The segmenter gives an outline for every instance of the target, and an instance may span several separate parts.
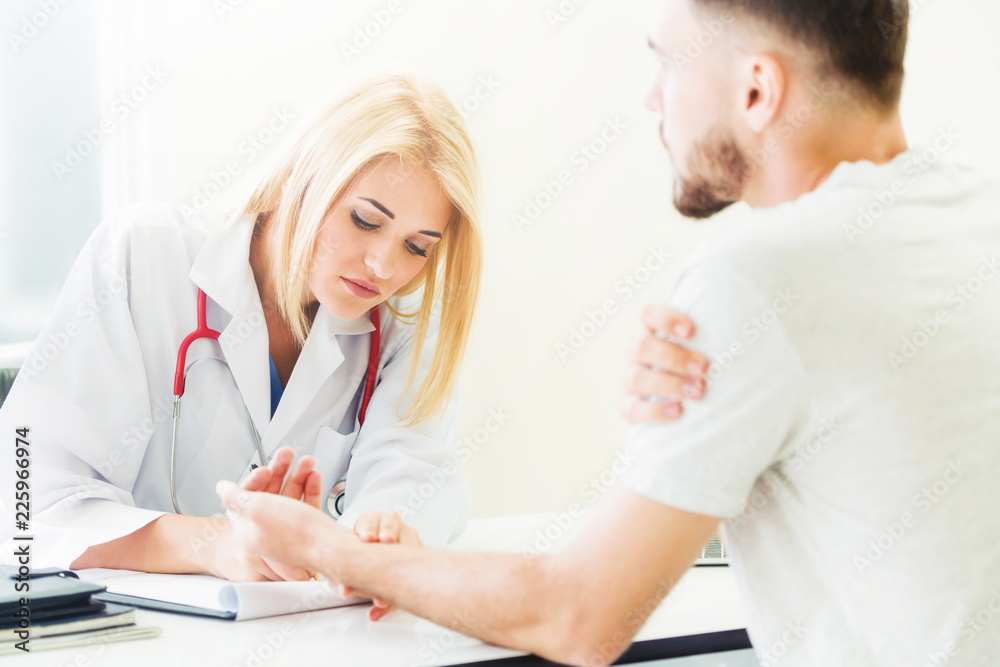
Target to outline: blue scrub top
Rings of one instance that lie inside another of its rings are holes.
[[[281,384],[273,358],[269,354],[270,376],[271,417],[273,417],[279,402],[283,393],[283,388]]]

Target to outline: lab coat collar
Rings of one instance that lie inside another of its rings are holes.
[[[211,230],[192,266],[189,276],[207,295],[231,314],[235,314],[242,303],[246,301],[247,293],[251,288],[256,294],[256,287],[249,261],[249,250],[254,220],[252,216],[246,215],[227,219]]]
[[[371,333],[375,328],[367,311],[360,316],[352,320],[345,320],[337,317],[323,307],[319,306],[316,317],[313,325],[314,329],[322,320],[324,323],[325,334],[328,339],[332,339],[337,335],[349,335]]]
[[[320,307],[282,396],[277,409],[262,439],[263,450],[268,459],[278,447],[287,444],[296,448],[297,443],[283,440],[303,413],[310,407],[324,385],[341,365],[345,357],[337,338],[338,335],[365,334],[375,329],[367,314],[353,320],[341,320]]]

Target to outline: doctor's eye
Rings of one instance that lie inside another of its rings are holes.
[[[355,224],[358,228],[364,231],[371,231],[377,229],[378,225],[371,224],[362,219],[357,212],[352,210],[351,217]]]
[[[409,251],[414,254],[423,257],[428,257],[428,252],[415,244],[409,241],[406,242]]]

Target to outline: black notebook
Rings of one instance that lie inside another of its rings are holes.
[[[64,618],[103,610],[103,603],[90,600],[93,594],[103,592],[107,587],[93,583],[81,581],[72,573],[40,571],[31,573],[29,580],[18,581],[15,574],[0,578],[0,629],[16,627],[21,617],[22,608],[21,601],[27,599],[31,620]],[[99,609],[94,605],[101,605]]]
[[[32,640],[43,637],[92,631],[101,629],[131,625],[135,624],[135,608],[128,606],[111,603],[95,603],[90,611],[78,614],[72,617],[64,617],[39,619],[33,615],[30,622],[29,629]],[[20,640],[17,628],[0,629],[0,643]]]
[[[135,608],[95,599],[96,595],[105,591],[105,586],[79,580],[75,573],[52,568],[32,571],[26,576],[21,576],[16,568],[2,566],[0,577],[0,655],[18,654],[23,652],[89,645],[98,640],[103,643],[158,636],[160,628],[135,626]]]

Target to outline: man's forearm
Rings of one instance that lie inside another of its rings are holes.
[[[453,553],[395,545],[364,544],[325,560],[321,554],[319,571],[369,597],[376,597],[453,630],[491,642],[558,659],[572,619],[566,588],[552,577],[549,556],[537,555]]]
[[[218,534],[219,530],[209,531],[211,519],[179,515],[166,514],[125,536],[89,548],[70,565],[73,570],[97,567],[165,573],[194,573],[207,571],[202,557],[207,551],[207,538]]]

